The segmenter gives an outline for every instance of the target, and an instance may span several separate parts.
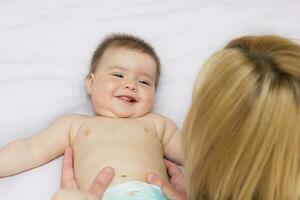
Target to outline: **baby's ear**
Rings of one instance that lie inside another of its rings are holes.
[[[87,76],[86,81],[86,85],[88,94],[90,94],[91,95],[93,87],[94,75],[93,73],[89,73]]]

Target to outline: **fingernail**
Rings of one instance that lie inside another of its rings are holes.
[[[113,170],[109,167],[105,167],[104,169],[103,167],[102,173],[103,177],[107,179],[107,178],[111,178],[113,174]]]

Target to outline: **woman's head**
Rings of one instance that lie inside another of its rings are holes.
[[[191,199],[297,199],[299,194],[295,192],[299,187],[300,137],[300,46],[286,39],[276,36],[247,36],[233,40],[227,44],[225,48],[213,55],[205,64],[195,83],[191,108],[186,119],[184,128],[186,155],[186,164],[190,179],[189,184]]]

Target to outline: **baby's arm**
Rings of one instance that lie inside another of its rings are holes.
[[[41,165],[63,154],[64,150],[70,143],[69,139],[69,135],[71,128],[72,120],[74,117],[70,116],[66,116],[60,118],[55,121],[46,129],[35,135],[31,136],[21,139],[15,141],[0,148],[0,177],[8,176],[16,174],[33,168]]]
[[[181,134],[175,123],[168,119],[165,119],[165,130],[163,134],[162,143],[164,147],[164,154],[166,158],[176,163],[177,164],[182,165],[183,155],[182,157],[183,152],[182,151],[182,147]]]

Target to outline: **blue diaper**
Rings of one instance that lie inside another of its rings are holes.
[[[108,189],[107,190],[104,194],[102,200],[168,200],[161,191],[159,187],[155,185],[144,183],[146,182],[134,181],[129,181],[131,182],[127,182],[116,185]]]

